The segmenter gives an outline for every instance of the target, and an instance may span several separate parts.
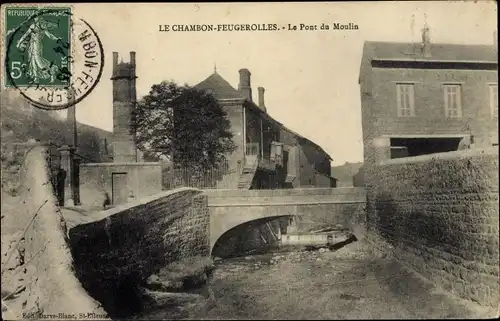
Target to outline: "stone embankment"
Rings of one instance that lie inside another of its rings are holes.
[[[31,146],[25,155],[20,170],[20,194],[19,203],[15,212],[16,220],[25,223],[20,232],[14,233],[9,241],[2,234],[2,310],[4,319],[35,318],[84,318],[90,316],[94,319],[106,319],[107,315],[98,302],[89,296],[73,273],[74,269],[73,261],[67,241],[67,232],[64,220],[57,206],[50,182],[46,158],[46,149],[40,146]]]

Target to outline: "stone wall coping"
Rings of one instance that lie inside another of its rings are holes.
[[[232,189],[219,189],[215,190],[211,189],[203,189],[202,192],[211,197],[219,197],[223,198],[230,197],[259,197],[272,196],[270,197],[279,196],[303,196],[326,195],[340,195],[365,194],[365,188],[361,187],[345,187],[343,188],[303,188],[285,189],[263,190],[254,190]]]
[[[303,201],[299,201],[293,202],[295,201],[279,202],[269,202],[249,203],[245,202],[235,203],[211,203],[209,202],[208,207],[252,207],[275,206],[291,206],[310,205],[333,204],[363,204],[367,202],[364,200],[359,200],[337,201],[333,200],[331,201],[309,201],[311,202]]]
[[[437,160],[450,160],[454,159],[467,158],[479,156],[490,156],[497,155],[498,157],[499,150],[498,146],[493,146],[495,147],[480,148],[455,151],[417,156],[401,158],[387,160],[381,161],[378,165],[382,166],[386,165],[399,164],[410,164],[429,161],[434,159]]]
[[[80,166],[85,167],[103,167],[110,166],[108,167],[115,166],[161,166],[161,162],[118,162],[116,163],[110,162],[108,163],[85,163],[80,165]]]
[[[133,208],[138,206],[143,205],[168,196],[179,193],[190,191],[194,192],[197,194],[201,193],[201,190],[193,188],[184,187],[175,189],[161,192],[154,195],[140,198],[138,200],[118,205],[110,209],[98,212],[93,215],[93,220],[85,223],[86,224],[92,223],[98,221],[99,221],[108,217],[122,212]]]

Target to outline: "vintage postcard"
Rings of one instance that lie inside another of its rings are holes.
[[[263,3],[10,3],[1,6],[1,229],[2,319],[9,320],[332,319],[498,318],[500,289],[499,270],[498,84],[497,1],[478,1],[275,2]]]

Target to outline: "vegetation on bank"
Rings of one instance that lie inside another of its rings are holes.
[[[188,258],[170,264],[148,278],[145,283],[138,286],[138,298],[142,309],[131,315],[127,316],[133,319],[190,319],[194,315],[206,310],[214,300],[213,293],[208,284],[210,278],[214,269],[214,264],[210,257],[197,256]]]
[[[1,161],[1,182],[2,194],[5,193],[13,197],[18,196],[19,192],[20,184],[20,180],[19,176],[21,167],[23,163],[24,155],[26,151],[26,147],[18,147],[8,144],[3,144],[2,142],[0,159]]]
[[[209,257],[195,256],[174,262],[163,268],[157,273],[148,278],[143,286],[148,289],[157,291],[174,292],[181,292],[202,286],[206,283],[211,275],[214,268],[213,260]]]

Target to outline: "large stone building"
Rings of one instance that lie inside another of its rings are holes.
[[[253,101],[250,71],[242,68],[239,72],[240,80],[238,90],[233,87],[215,71],[212,75],[194,87],[209,91],[216,97],[226,112],[231,125],[234,141],[237,147],[235,151],[227,156],[230,172],[217,187],[224,188],[266,189],[304,187],[330,187],[335,183],[330,175],[332,158],[317,144],[287,128],[268,114],[264,98],[265,88],[258,87],[258,105]]]
[[[430,43],[429,28],[425,27],[422,32],[422,43],[365,42],[363,50],[359,79],[361,98],[365,166],[373,165],[387,159],[449,151],[476,146],[489,146],[498,144],[498,89],[497,84],[498,70],[496,38],[493,45],[463,45]]]

